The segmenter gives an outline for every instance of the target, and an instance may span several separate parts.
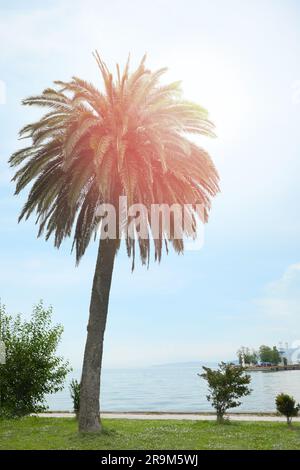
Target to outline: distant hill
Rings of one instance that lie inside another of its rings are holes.
[[[198,367],[205,366],[212,367],[216,367],[220,361],[219,362],[215,361],[187,361],[185,362],[177,362],[157,364],[154,364],[150,367],[156,367],[154,368],[161,367]],[[231,362],[235,364],[239,362],[235,360],[231,360],[233,361],[224,361],[227,362]]]

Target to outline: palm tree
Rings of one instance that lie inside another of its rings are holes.
[[[218,191],[218,174],[208,154],[188,138],[189,132],[213,137],[213,126],[205,109],[182,98],[179,82],[163,85],[158,82],[165,69],[152,72],[145,67],[145,56],[135,72],[129,73],[129,59],[122,74],[117,64],[117,76],[115,80],[105,64],[96,51],[95,57],[104,82],[104,92],[100,91],[91,84],[77,77],[68,82],[56,81],[54,87],[45,89],[41,95],[29,97],[22,102],[26,105],[36,105],[48,108],[48,112],[38,121],[24,127],[20,132],[20,137],[31,139],[29,146],[14,153],[10,159],[11,166],[18,168],[13,179],[16,183],[16,195],[30,183],[31,190],[18,220],[26,218],[36,212],[39,237],[44,233],[47,240],[54,234],[54,245],[59,248],[64,238],[73,236],[77,264],[84,254],[92,236],[97,234],[105,218],[98,211],[100,204],[107,203],[119,208],[119,196],[127,196],[128,204],[143,203],[147,209],[148,237],[128,237],[129,218],[125,218],[118,233],[125,234],[128,256],[132,257],[134,269],[135,245],[137,241],[142,264],[149,263],[150,247],[153,240],[155,259],[160,261],[163,247],[171,243],[178,254],[184,251],[183,235],[180,239],[162,229],[156,238],[152,238],[149,217],[151,204],[189,204],[190,217],[195,222],[195,204],[201,204],[206,222],[210,206],[210,200]],[[118,235],[114,238],[101,236],[92,288],[87,335],[82,372],[79,426],[80,431],[101,431],[99,403],[101,367],[104,336],[114,261],[122,238]],[[184,235],[192,235],[188,229]]]

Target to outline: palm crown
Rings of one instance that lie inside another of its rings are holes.
[[[76,77],[68,82],[55,81],[56,87],[44,90],[42,94],[25,99],[22,104],[46,107],[50,110],[37,122],[25,126],[20,132],[20,137],[31,138],[31,144],[13,154],[10,160],[10,165],[19,167],[13,179],[16,183],[16,194],[32,182],[27,201],[20,215],[19,220],[36,212],[40,236],[44,231],[47,239],[53,234],[55,246],[59,247],[64,237],[72,235],[74,226],[74,240],[77,262],[83,255],[92,235],[97,233],[101,221],[96,209],[103,203],[110,203],[117,207],[119,196],[127,196],[129,204],[141,203],[145,205],[149,215],[151,204],[189,204],[192,218],[195,204],[202,204],[206,221],[210,205],[210,199],[218,192],[218,175],[210,157],[204,150],[188,139],[188,134],[193,133],[213,136],[213,128],[205,109],[182,98],[179,82],[163,85],[159,85],[159,79],[166,69],[151,72],[145,66],[145,56],[135,71],[129,74],[129,60],[122,74],[117,64],[117,77],[115,81],[98,53],[94,53],[104,81],[104,92],[99,91],[91,84]],[[183,241],[162,232],[159,238],[154,240],[155,258],[160,259],[163,243],[170,241],[178,252],[183,251]],[[149,238],[138,240],[142,262],[149,260],[151,230],[149,224]],[[134,240],[126,236],[128,254],[134,256]]]

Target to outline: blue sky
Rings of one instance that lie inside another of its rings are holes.
[[[159,266],[152,263],[149,270],[139,267],[131,274],[129,261],[123,251],[119,253],[113,279],[104,361],[107,367],[143,365],[177,361],[231,359],[240,345],[257,346],[262,343],[292,342],[300,338],[300,223],[299,218],[300,176],[300,4],[296,1],[256,0],[162,1],[50,1],[0,2],[0,111],[1,125],[0,156],[0,297],[10,311],[29,313],[32,305],[40,299],[54,307],[56,321],[63,323],[65,330],[61,350],[75,367],[80,367],[84,346],[90,291],[97,247],[93,243],[77,269],[67,240],[59,251],[41,239],[37,240],[34,220],[18,225],[16,220],[25,197],[14,198],[7,161],[10,154],[22,144],[16,138],[20,127],[38,116],[40,111],[24,108],[19,104],[22,98],[40,91],[56,79],[67,79],[75,74],[99,84],[99,76],[91,53],[96,47],[109,65],[125,62],[130,51],[134,66],[146,51],[150,68],[169,66],[168,79],[181,79],[185,96],[206,106],[217,126],[218,139],[202,143],[209,149],[220,172],[222,192],[214,202],[209,224],[205,227],[205,244],[201,251],[189,251],[183,257],[170,253]]]

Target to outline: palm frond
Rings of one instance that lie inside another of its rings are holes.
[[[118,209],[120,196],[127,196],[129,204],[144,204],[146,211],[140,219],[125,216],[118,227],[125,237],[128,255],[132,257],[132,269],[135,265],[135,255],[138,248],[142,264],[149,264],[151,243],[154,248],[154,258],[159,262],[164,250],[168,253],[170,243],[178,254],[184,251],[183,236],[195,237],[196,217],[196,205],[203,207],[203,220],[207,221],[212,198],[219,192],[217,171],[208,153],[189,139],[191,133],[214,137],[214,126],[204,108],[183,98],[180,81],[161,86],[160,80],[166,68],[152,72],[145,67],[146,55],[136,69],[130,74],[130,56],[122,72],[118,64],[116,80],[96,50],[94,56],[102,78],[104,87],[101,91],[91,83],[75,76],[69,81],[55,81],[54,87],[45,89],[41,95],[34,95],[22,101],[24,105],[45,107],[49,110],[37,121],[22,127],[19,138],[31,140],[26,147],[15,152],[9,160],[10,166],[17,168],[14,178],[17,194],[30,185],[30,192],[18,219],[27,218],[35,212],[39,236],[45,234],[46,240],[53,235],[55,246],[59,247],[65,237],[73,236],[73,246],[76,252],[76,262],[80,261],[91,239],[96,236],[100,228],[102,218],[98,215],[100,203],[111,203]],[[169,231],[160,226],[158,238],[154,236],[151,224],[151,208],[153,204],[178,204],[182,207],[186,206],[188,225],[175,237],[175,218],[173,213]],[[146,238],[138,236],[141,221],[147,229]],[[135,239],[128,236],[128,226],[134,226]]]

